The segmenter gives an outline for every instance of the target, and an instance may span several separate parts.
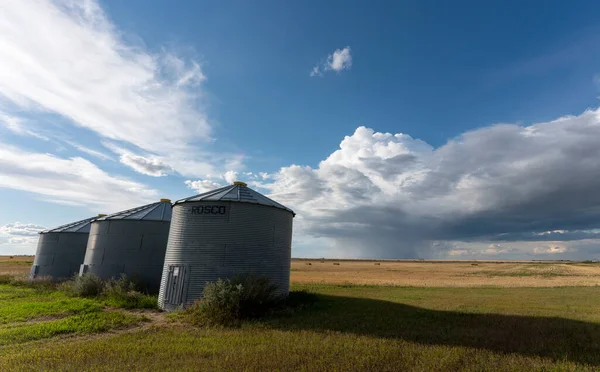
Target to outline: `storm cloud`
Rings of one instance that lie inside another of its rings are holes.
[[[499,250],[505,254],[565,254],[570,248],[547,248],[549,242],[586,241],[586,255],[600,254],[600,245],[593,240],[600,238],[600,128],[600,110],[589,110],[577,116],[563,117],[553,121],[524,126],[509,124],[501,124],[466,132],[438,148],[404,134],[379,133],[361,126],[350,136],[345,137],[339,148],[316,167],[294,165],[281,169],[270,177],[273,182],[261,185],[269,190],[274,198],[296,210],[299,217],[295,224],[302,234],[329,240],[331,248],[340,256],[410,258],[444,256],[456,249],[457,244],[477,242],[483,243],[481,251],[493,254],[489,242],[527,242],[521,250]]]

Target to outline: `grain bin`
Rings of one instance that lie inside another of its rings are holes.
[[[54,280],[69,278],[78,272],[80,266],[84,259],[91,223],[96,217],[92,217],[83,220],[60,226],[56,228],[42,231],[40,234],[34,261],[30,271],[30,279],[42,277],[48,277]]]
[[[160,199],[162,201],[127,210],[96,219],[91,226],[85,257],[80,269],[80,274],[91,273],[103,279],[118,278],[123,274],[140,279],[147,291],[152,292],[158,292],[171,219],[171,204],[169,199]]]
[[[201,297],[206,283],[222,278],[230,278],[238,274],[250,273],[267,277],[278,286],[280,295],[287,295],[289,291],[290,267],[293,211],[249,188],[241,181],[232,185],[177,201],[173,206],[173,218],[167,246],[159,296],[159,306],[165,310],[173,310],[190,304]]]

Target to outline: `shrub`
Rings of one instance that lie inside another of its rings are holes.
[[[105,295],[110,296],[123,296],[130,292],[134,292],[138,290],[138,286],[136,282],[127,277],[125,274],[121,274],[121,277],[118,279],[111,279],[104,282],[104,286],[103,291]]]
[[[240,317],[243,319],[257,318],[263,316],[273,309],[281,299],[277,292],[279,288],[266,277],[247,274],[234,277],[231,281],[233,285],[241,285],[242,289],[240,301]]]
[[[153,309],[157,307],[157,297],[142,293],[139,290],[141,283],[137,278],[128,277],[124,274],[118,279],[103,280],[93,274],[87,273],[81,276],[76,275],[71,280],[57,284],[57,289],[70,295],[82,297],[95,297],[103,302],[105,306],[110,306],[129,309],[138,308]]]
[[[123,273],[119,279],[112,279],[105,282],[102,294],[107,305],[124,308],[157,308],[157,301],[155,297],[144,294],[139,291],[141,287],[141,281],[134,277],[128,277]]]
[[[97,276],[90,273],[86,273],[80,276],[76,276],[72,282],[72,290],[73,294],[83,297],[93,297],[98,296],[102,293],[104,288],[104,284],[102,280]]]
[[[245,319],[259,318],[274,310],[282,300],[277,294],[277,286],[271,283],[268,278],[254,275],[239,275],[231,279],[220,279],[205,286],[202,299],[194,304],[184,312],[184,316],[194,324],[203,325],[237,326]]]
[[[220,279],[217,282],[209,283],[205,286],[202,299],[198,301],[190,308],[188,312],[192,317],[192,322],[201,325],[238,326],[241,320],[240,306],[243,288],[242,284],[233,284],[231,280],[227,279],[224,280]]]
[[[1,276],[0,274],[0,284],[10,284],[12,280],[13,276],[11,275],[6,274],[2,274]]]

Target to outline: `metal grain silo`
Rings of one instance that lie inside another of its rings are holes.
[[[57,280],[69,278],[78,272],[80,266],[84,259],[91,223],[97,216],[82,220],[40,232],[40,235],[33,264],[30,271],[30,279],[42,277],[47,277]]]
[[[279,289],[280,294],[287,295],[289,291],[290,267],[293,211],[249,188],[243,182],[236,182],[232,185],[178,201],[173,204],[173,218],[167,246],[158,303],[165,310],[171,310],[183,307],[201,298],[206,283],[247,273],[268,277]]]
[[[123,274],[140,279],[148,292],[157,292],[159,288],[171,218],[171,204],[169,199],[160,199],[162,201],[127,210],[96,219],[91,226],[85,257],[80,269],[80,274],[91,273],[103,279],[118,278]]]

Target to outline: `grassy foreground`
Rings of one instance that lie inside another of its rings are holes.
[[[294,289],[307,289],[318,294],[319,302],[295,313],[283,314],[258,322],[244,323],[240,329],[198,328],[171,322],[162,317],[148,326],[124,332],[99,333],[95,336],[62,338],[57,342],[52,338],[22,344],[23,340],[10,340],[0,347],[0,370],[159,370],[395,370],[440,371],[444,370],[493,371],[524,370],[600,370],[600,287],[514,288],[425,288],[317,285],[294,285]],[[23,315],[5,315],[13,312],[3,310],[7,303],[3,298],[0,302],[0,320],[8,316],[12,326],[0,325],[0,329],[10,329],[15,323],[23,320]],[[75,302],[64,304],[77,314],[89,304]],[[46,309],[35,315],[46,317],[55,310]],[[93,315],[104,312],[91,310]],[[0,330],[0,341],[5,338]]]
[[[115,329],[123,328],[137,324],[144,320],[144,317],[118,310],[107,311],[101,302],[93,299],[87,299],[68,296],[64,293],[44,286],[34,287],[0,284],[0,348],[4,345],[19,345],[28,341],[50,339],[58,335],[73,334],[90,334]]]

